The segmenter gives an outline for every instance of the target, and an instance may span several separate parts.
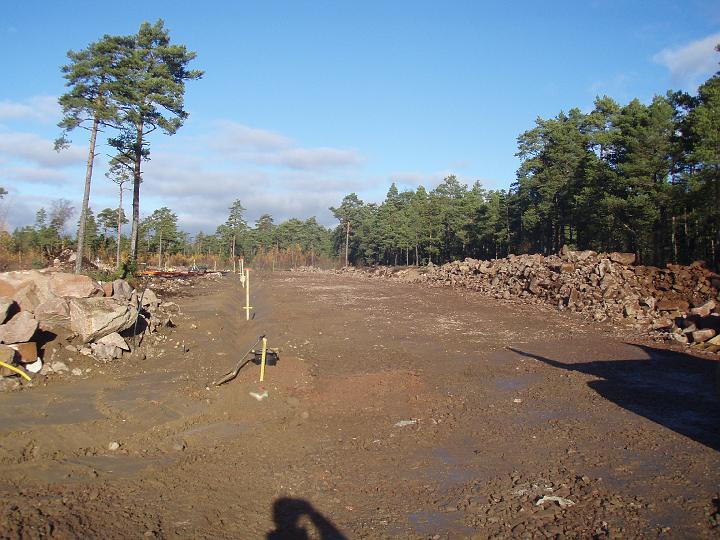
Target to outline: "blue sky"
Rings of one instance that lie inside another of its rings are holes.
[[[227,207],[238,198],[245,204],[249,222],[266,212],[277,219],[314,216],[327,225],[335,223],[328,209],[354,190],[366,201],[381,200],[393,180],[402,188],[433,187],[447,174],[455,174],[468,184],[479,179],[486,188],[508,188],[517,170],[516,139],[538,116],[547,117],[572,107],[591,108],[594,96],[606,94],[623,103],[635,97],[645,101],[671,88],[692,91],[717,69],[719,56],[711,50],[720,39],[720,2],[708,1],[479,2],[369,1],[154,2],[54,2],[1,0],[0,53],[4,75],[0,90],[0,182],[10,193],[0,204],[0,217],[8,228],[32,223],[37,209],[61,197],[80,205],[88,135],[80,129],[72,134],[73,147],[58,155],[51,150],[51,142],[58,134],[59,110],[54,102],[64,90],[60,69],[68,49],[78,50],[105,34],[133,34],[144,20],[164,19],[173,39],[199,54],[193,66],[206,71],[204,78],[187,85],[186,107],[191,117],[175,136],[153,136],[150,161],[145,166],[141,211],[145,215],[164,205],[176,211],[185,230],[212,232],[227,216]],[[115,186],[105,178],[106,157],[97,161],[90,204],[96,210],[117,205]]]

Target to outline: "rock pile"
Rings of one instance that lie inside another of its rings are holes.
[[[708,270],[701,261],[685,266],[669,264],[664,268],[635,265],[635,255],[626,253],[597,253],[593,251],[572,251],[565,248],[558,256],[523,255],[494,260],[467,259],[437,266],[403,268],[377,267],[365,270],[345,269],[340,272],[361,273],[373,277],[443,286],[467,288],[501,299],[550,304],[560,310],[580,313],[598,322],[607,320],[622,321],[634,324],[638,330],[647,331],[657,337],[671,339],[713,352],[720,352],[720,275]]]
[[[83,354],[104,361],[120,358],[126,352],[130,351],[129,339],[131,343],[136,342],[146,333],[154,331],[158,326],[171,324],[170,317],[171,305],[164,306],[152,290],[136,291],[125,281],[120,279],[105,283],[98,282],[87,276],[68,273],[32,270],[0,273],[0,361],[21,366],[32,372],[51,369],[49,365],[44,366],[44,345],[60,338],[75,342],[69,347]],[[6,368],[0,368],[0,377],[15,374]]]

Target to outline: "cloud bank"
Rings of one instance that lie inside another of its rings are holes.
[[[720,43],[720,32],[678,47],[664,49],[653,56],[653,61],[666,67],[669,71],[673,82],[687,89],[696,87],[705,78],[718,70],[718,63],[720,55],[714,48]]]

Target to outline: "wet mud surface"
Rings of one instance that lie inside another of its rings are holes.
[[[505,304],[473,293],[326,274],[277,273],[256,276],[253,320],[245,322],[239,281],[230,275],[217,282],[199,281],[176,298],[182,313],[145,359],[133,356],[111,363],[84,366],[83,377],[53,375],[22,391],[0,393],[0,537],[5,538],[492,538],[658,538],[717,538],[720,534],[720,403],[714,389],[715,362],[650,344],[619,338],[617,330],[538,308]],[[260,334],[267,334],[270,346],[280,348],[279,365],[268,367],[266,381],[259,383],[259,367],[248,363],[235,380],[217,388],[210,384],[231,370]],[[259,401],[249,394],[267,390],[268,398]]]

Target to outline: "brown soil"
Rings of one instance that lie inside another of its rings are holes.
[[[712,386],[716,363],[649,344],[624,342],[610,329],[545,310],[501,303],[473,293],[326,274],[275,273],[254,279],[255,320],[245,322],[238,279],[229,276],[218,282],[199,280],[175,299],[183,313],[145,360],[135,357],[97,366],[76,354],[69,368],[92,369],[81,376],[53,375],[24,390],[0,394],[0,538],[138,538],[415,538],[520,537],[543,538],[637,537],[716,538],[720,535],[718,452],[720,448],[720,404]],[[259,335],[265,333],[281,355],[277,366],[268,367],[265,385],[258,383],[259,367],[249,363],[235,380],[217,388],[210,384],[232,369]],[[259,402],[248,393],[265,391],[270,397]]]

